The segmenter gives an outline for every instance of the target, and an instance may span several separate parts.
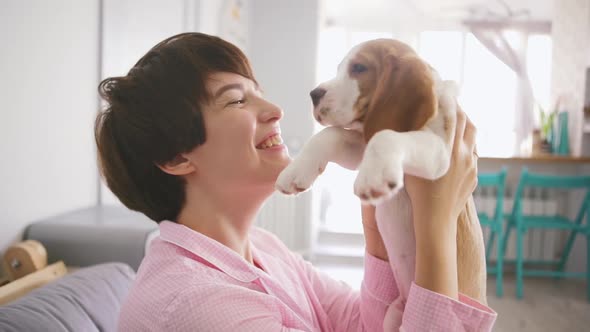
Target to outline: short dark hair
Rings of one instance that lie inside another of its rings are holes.
[[[99,85],[99,94],[107,103],[107,107],[98,114],[95,123],[95,138],[98,150],[98,162],[100,171],[110,189],[127,208],[140,212],[156,222],[167,220],[175,221],[185,202],[185,183],[181,177],[165,173],[157,166],[173,160],[178,154],[190,151],[205,142],[206,137],[201,108],[211,97],[206,89],[207,78],[213,73],[222,72],[235,73],[255,81],[249,61],[239,48],[219,38],[200,33],[183,33],[169,38],[156,45],[134,65],[126,76],[106,78]]]

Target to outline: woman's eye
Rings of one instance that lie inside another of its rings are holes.
[[[364,65],[357,63],[355,64],[353,64],[351,68],[352,73],[354,73],[356,74],[364,72],[368,70],[368,68]]]
[[[247,101],[244,99],[238,99],[233,101],[232,101],[227,105],[240,105],[245,103]]]

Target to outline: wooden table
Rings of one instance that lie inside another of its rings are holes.
[[[587,163],[590,164],[590,156],[583,156],[577,157],[571,156],[555,155],[551,155],[537,155],[526,157],[480,157],[479,160],[481,162],[495,162],[512,163],[516,162],[525,163],[556,163],[583,164]]]
[[[481,156],[478,160],[478,170],[480,173],[493,172],[497,172],[504,167],[508,168],[507,183],[508,186],[514,186],[517,182],[523,167],[527,167],[531,172],[535,172],[548,174],[567,175],[590,175],[590,156],[583,156],[579,157],[558,155],[534,155],[526,157],[522,156],[510,157],[489,157]]]

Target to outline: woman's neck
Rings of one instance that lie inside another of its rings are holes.
[[[187,191],[186,202],[178,217],[177,222],[221,243],[236,252],[249,262],[253,263],[249,240],[248,233],[264,201],[269,195],[248,193],[248,195],[235,193],[229,194],[209,191],[205,192],[199,191]]]

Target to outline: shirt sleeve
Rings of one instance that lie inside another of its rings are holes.
[[[397,320],[397,322],[387,322],[386,326],[401,326],[399,331],[491,331],[497,316],[493,310],[460,293],[458,301],[441,294],[425,289],[413,283],[405,306],[397,301],[399,293],[394,276],[388,263],[366,253],[365,258],[365,273],[360,293],[353,290],[346,284],[335,280],[315,269],[310,264],[306,263],[307,274],[320,301],[335,331],[383,331],[384,321],[389,307],[399,305],[399,312],[387,315],[387,319]]]
[[[315,268],[309,263],[302,259],[298,260],[304,270],[312,286],[314,291],[326,314],[334,331],[382,331],[384,318],[388,307],[399,294],[389,263],[366,253],[364,267],[364,277],[360,292],[353,289],[345,283],[334,279]]]
[[[491,331],[497,317],[497,314],[490,308],[460,293],[458,301],[446,296],[426,289],[412,283],[402,319],[401,331]]]
[[[236,331],[253,332],[265,331],[290,332],[308,332],[294,326],[289,326],[289,322],[284,322],[282,318],[282,306],[278,305],[275,298],[267,294],[239,286],[223,284],[208,284],[188,287],[178,294],[170,304],[163,310],[161,319],[162,325],[158,327],[153,327],[153,331],[175,331],[180,332],[205,331],[232,332]]]

